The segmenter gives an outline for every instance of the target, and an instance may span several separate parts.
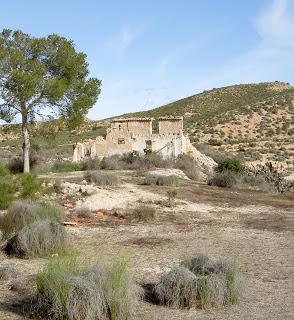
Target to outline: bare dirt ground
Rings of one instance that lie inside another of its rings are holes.
[[[142,185],[143,177],[136,176],[134,172],[119,172],[121,183],[118,187],[104,188],[95,187],[95,192],[88,196],[76,194],[69,198],[58,198],[61,203],[72,202],[72,206],[78,204],[91,205],[92,210],[133,207],[138,202],[144,202],[157,208],[157,217],[153,222],[136,223],[127,219],[105,215],[74,227],[67,227],[74,245],[84,257],[97,257],[101,254],[109,259],[121,252],[126,253],[131,258],[133,273],[138,283],[152,283],[157,281],[162,273],[177,264],[180,259],[189,253],[202,252],[217,258],[225,256],[236,259],[239,263],[243,291],[241,301],[239,305],[209,310],[177,310],[140,301],[136,309],[135,319],[149,320],[198,319],[294,319],[294,197],[267,194],[260,192],[214,188],[183,179],[177,188]],[[36,273],[44,265],[45,259],[22,260],[13,258],[4,261],[14,265],[19,272],[14,278],[6,281],[0,279],[0,319],[24,319],[17,313],[19,306],[14,302],[26,296],[27,292],[16,292],[9,289],[11,283]],[[49,176],[56,180],[61,179],[79,184],[82,180],[82,174],[77,173],[67,175],[57,174]],[[164,205],[167,195],[167,190],[177,189],[177,199],[174,207],[168,207]]]

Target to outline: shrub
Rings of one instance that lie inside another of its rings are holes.
[[[155,293],[158,300],[160,304],[166,305],[178,308],[182,308],[195,306],[197,301],[197,277],[190,271],[186,268],[182,267],[176,267],[166,274],[161,277],[160,282],[156,285],[155,289]]]
[[[244,171],[244,167],[240,160],[236,159],[228,159],[230,158],[223,160],[218,164],[217,171],[220,172],[229,171],[233,173],[243,173]]]
[[[229,171],[224,171],[222,172],[215,172],[208,180],[208,185],[220,187],[224,187],[229,188],[233,187],[236,183],[236,175]]]
[[[57,222],[62,222],[63,218],[63,214],[62,209],[54,204],[48,202],[40,201],[24,200],[15,202],[12,207],[10,207],[6,213],[0,217],[0,227],[5,237],[6,237],[21,230],[24,227],[28,225],[37,221],[44,220],[49,220]]]
[[[65,258],[55,258],[49,262],[48,266],[37,276],[37,312],[45,318],[49,316],[55,319],[69,319],[82,320],[99,319],[122,320],[128,320],[132,319],[134,305],[134,301],[138,298],[138,294],[130,273],[128,260],[122,257],[115,258],[111,265],[98,263],[90,268],[85,267],[86,264],[82,262],[76,257],[69,257]]]
[[[118,177],[112,173],[100,171],[96,171],[94,172],[87,172],[84,177],[87,182],[96,184],[97,185],[108,186],[113,185],[117,185],[119,181]]]
[[[177,176],[173,175],[166,176],[150,174],[145,177],[144,184],[149,185],[168,186],[174,186],[172,187],[178,186],[179,182],[179,178]]]
[[[101,162],[100,164],[100,168],[106,170],[116,170],[123,169],[123,165],[121,161],[120,160],[118,155],[114,155],[109,157],[104,157]]]
[[[41,183],[38,179],[36,174],[34,173],[25,173],[20,176],[20,181],[22,189],[21,194],[20,193],[21,198],[31,198],[36,196],[36,193],[40,191],[41,187]]]
[[[88,158],[84,160],[80,163],[81,170],[84,171],[92,170],[96,170],[100,169],[100,160],[97,158]]]
[[[13,255],[21,258],[26,257],[44,257],[49,255],[55,253],[63,254],[68,248],[68,240],[65,228],[61,225],[55,222],[48,220],[42,221],[37,221],[24,227],[17,233],[6,242],[4,250],[7,255]]]
[[[140,205],[138,206],[132,210],[131,217],[132,218],[139,221],[150,221],[155,219],[155,212],[156,212],[154,208],[146,205]]]
[[[12,177],[6,175],[4,180],[3,177],[0,181],[0,209],[7,209],[12,203],[14,199],[15,195],[16,187]]]
[[[14,174],[20,173],[24,173],[23,172],[24,165],[23,160],[20,156],[9,161],[8,166],[9,171]],[[30,153],[30,169],[34,169],[37,164],[38,160],[35,154],[34,153]]]
[[[52,172],[59,173],[65,172],[80,171],[82,170],[81,166],[79,163],[69,162],[71,161],[66,161],[64,162],[56,162],[53,166],[51,170]]]
[[[10,172],[8,168],[4,163],[0,161],[0,177],[4,177],[10,175]]]

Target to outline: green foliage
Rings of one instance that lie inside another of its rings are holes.
[[[20,196],[25,199],[26,198],[32,198],[36,196],[36,193],[40,192],[41,187],[41,183],[38,179],[36,174],[34,173],[25,173],[20,176],[21,189],[22,188]]]
[[[219,163],[217,169],[218,172],[222,172],[229,171],[233,173],[243,173],[244,171],[244,167],[240,160],[236,159],[226,158],[228,159],[225,159],[220,162]]]
[[[0,176],[1,178],[6,176],[10,175],[10,172],[8,168],[4,163],[0,161]]]
[[[67,161],[65,162],[56,162],[53,166],[51,170],[52,172],[59,173],[66,172],[81,171],[82,169],[81,165],[79,163],[69,162],[71,161]]]
[[[7,177],[6,175],[4,180],[2,176],[0,182],[0,208],[1,210],[6,209],[10,206],[13,201],[15,197],[15,193],[16,189],[15,183],[12,177],[8,175]]]
[[[0,119],[10,123],[15,118],[17,114],[21,114],[24,140],[23,149],[25,163],[23,169],[30,170],[27,161],[29,153],[29,140],[28,123],[35,120],[37,116],[43,116],[55,114],[66,120],[70,128],[74,128],[82,123],[86,114],[96,101],[100,93],[101,81],[95,78],[90,78],[85,54],[76,52],[73,42],[55,34],[40,38],[35,38],[19,30],[15,31],[4,29],[0,34],[0,60],[4,63],[0,63],[0,98],[1,102],[0,111]]]

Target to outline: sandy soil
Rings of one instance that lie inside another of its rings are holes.
[[[156,282],[161,274],[178,263],[179,259],[190,253],[203,252],[216,258],[225,256],[236,259],[240,266],[243,292],[240,304],[232,307],[213,309],[208,311],[200,310],[176,310],[140,301],[136,310],[136,319],[148,320],[199,319],[265,319],[269,320],[286,319],[294,319],[294,199],[251,191],[226,190],[197,184],[191,181],[182,180],[180,186],[175,188],[178,193],[175,208],[166,207],[160,203],[165,198],[168,187],[153,187],[141,185],[141,179],[124,172],[121,186],[109,189],[99,189],[97,193],[85,198],[84,202],[96,209],[105,203],[105,208],[116,207],[126,207],[130,201],[134,206],[138,201],[149,203],[157,209],[157,219],[149,223],[135,223],[127,220],[105,216],[78,227],[67,227],[74,245],[84,257],[96,257],[100,254],[110,259],[119,252],[127,253],[131,257],[133,272],[136,280],[140,283]],[[24,319],[16,313],[18,305],[14,303],[26,294],[9,291],[9,285],[14,279],[0,282],[0,319]],[[39,259],[29,260],[9,259],[8,261],[22,272],[20,278],[24,278],[40,269],[45,260]]]

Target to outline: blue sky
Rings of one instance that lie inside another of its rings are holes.
[[[123,0],[119,1],[69,0],[36,1],[32,0],[2,0],[0,12],[0,28],[19,29],[36,37],[56,33],[71,39],[75,42],[77,49],[87,54],[91,75],[102,79],[102,92],[98,102],[89,113],[90,118],[99,119],[128,112],[150,109],[204,90],[232,84],[278,80],[293,83],[294,65],[294,0],[288,0],[164,0]]]

